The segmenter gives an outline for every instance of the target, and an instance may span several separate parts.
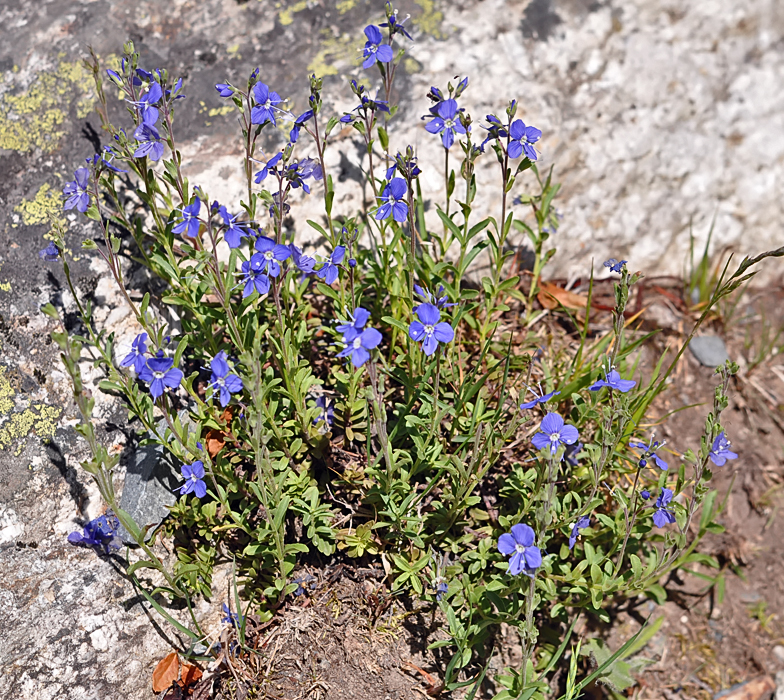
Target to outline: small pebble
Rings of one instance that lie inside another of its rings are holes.
[[[703,365],[709,367],[717,367],[723,364],[729,357],[724,340],[715,335],[704,335],[693,338],[689,344],[689,348],[694,356]]]

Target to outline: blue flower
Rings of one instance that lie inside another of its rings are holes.
[[[663,446],[665,444],[651,439],[648,445],[640,442],[633,442],[629,443],[631,447],[641,450],[642,454],[638,463],[639,467],[644,468],[647,464],[647,460],[652,457],[656,465],[656,466],[663,470],[667,470],[669,465],[656,454],[656,450]]]
[[[241,625],[242,616],[238,613],[233,613],[230,609],[226,603],[222,604],[222,609],[225,615],[220,621],[225,624],[229,624],[238,629]]]
[[[117,72],[108,68],[106,72],[110,78],[118,87],[122,87],[123,83],[123,79],[121,75]]]
[[[605,372],[605,380],[598,379],[593,385],[588,388],[592,391],[597,391],[604,387],[617,390],[623,393],[625,393],[632,389],[636,384],[636,381],[632,380],[625,380],[621,379],[619,373],[615,370],[611,370],[609,373]]]
[[[292,593],[296,596],[300,596],[306,593],[308,588],[311,590],[315,589],[317,584],[315,577],[309,574],[305,574],[293,579],[292,582],[298,584],[298,588]]]
[[[155,357],[149,358],[144,366],[138,374],[139,378],[146,383],[150,384],[150,393],[154,399],[158,399],[164,392],[166,387],[173,388],[177,388],[180,384],[183,378],[183,372],[177,368],[173,367],[173,359],[164,357],[161,350]]]
[[[123,173],[128,172],[113,165],[112,161],[117,155],[110,146],[103,146],[102,149],[105,156],[99,153],[85,159],[88,166],[94,166],[98,164],[111,170],[116,173]]]
[[[395,155],[394,163],[387,169],[385,178],[391,182],[393,176],[396,171],[405,179],[409,181],[421,174],[421,170],[417,164],[417,159],[413,154],[413,150],[409,145],[404,156],[399,152]]]
[[[382,339],[381,333],[377,330],[373,328],[368,328],[360,332],[355,325],[347,329],[343,335],[343,342],[346,346],[342,351],[338,353],[338,357],[350,357],[352,364],[356,367],[362,366],[370,357],[369,350],[378,346]]]
[[[147,351],[147,345],[148,333],[140,333],[133,341],[131,351],[121,362],[119,366],[126,367],[133,366],[138,376],[146,365],[146,359],[144,355]]]
[[[198,498],[202,498],[206,495],[207,489],[204,480],[205,472],[203,463],[200,459],[190,464],[183,465],[181,469],[181,474],[186,481],[180,488],[180,495],[186,495],[193,492]]]
[[[68,542],[74,545],[84,547],[90,547],[105,554],[109,554],[110,549],[119,549],[121,545],[117,532],[119,521],[110,510],[106,513],[86,523],[83,528],[83,534],[74,531],[68,535]]]
[[[396,10],[388,14],[388,22],[384,22],[379,25],[382,27],[390,27],[390,35],[393,36],[398,33],[402,34],[410,40],[412,40],[411,36],[403,25],[409,18],[408,16],[400,22],[397,21],[397,10]]]
[[[551,455],[555,455],[561,445],[569,445],[573,444],[577,441],[579,436],[578,431],[573,425],[565,424],[563,418],[558,414],[550,412],[546,414],[540,426],[540,430],[532,437],[532,443],[537,450],[541,450],[546,447],[550,448]]]
[[[407,182],[402,178],[393,178],[385,188],[379,198],[383,203],[379,208],[375,217],[379,221],[387,218],[392,214],[395,221],[399,223],[405,222],[408,214],[408,206],[404,200],[408,191]]]
[[[416,314],[419,320],[413,321],[409,327],[409,337],[416,342],[422,341],[422,348],[426,356],[430,356],[435,353],[439,343],[448,343],[454,339],[454,330],[448,322],[440,322],[440,312],[437,307],[429,303],[423,303],[417,307]]]
[[[242,272],[244,276],[245,283],[243,291],[243,299],[249,296],[256,290],[261,296],[269,292],[270,284],[269,276],[263,273],[267,266],[267,262],[261,253],[257,253],[252,256],[250,260],[242,262]]]
[[[709,457],[714,464],[719,467],[724,466],[727,460],[737,459],[738,454],[729,450],[731,443],[726,437],[723,430],[715,439],[709,453]]]
[[[533,408],[540,403],[543,404],[550,400],[554,395],[560,395],[560,391],[556,392],[556,391],[551,392],[537,396],[535,391],[531,390],[534,395],[534,399],[528,402],[521,403],[519,407],[523,410],[527,410]],[[539,391],[541,392],[541,385]]]
[[[466,130],[459,121],[457,102],[453,99],[447,99],[437,104],[432,110],[435,115],[425,128],[430,134],[441,134],[442,143],[444,148],[448,149],[453,145],[455,138],[455,134],[465,134]]]
[[[276,125],[275,111],[278,109],[277,105],[284,102],[277,92],[270,92],[269,88],[266,84],[258,82],[253,86],[253,94],[256,103],[251,112],[251,124],[264,124],[269,121],[274,125]]]
[[[355,335],[361,332],[370,317],[370,312],[362,307],[354,308],[353,314],[348,315],[351,322],[335,326],[336,330],[342,334],[345,335],[353,333]]]
[[[315,115],[311,108],[298,116],[295,120],[289,135],[289,140],[292,144],[296,143],[299,137],[301,127]]]
[[[134,157],[139,158],[149,156],[152,161],[157,161],[163,156],[164,148],[159,132],[154,126],[143,122],[134,132],[134,137],[139,144],[134,153]]]
[[[650,497],[650,491],[646,489],[644,489],[640,491],[640,495],[643,500],[647,501]]]
[[[238,215],[230,215],[225,206],[219,206],[219,215],[223,218],[224,224],[227,228],[224,232],[224,239],[231,248],[236,248],[240,246],[242,241],[242,237],[248,235],[245,223],[237,221]]]
[[[315,268],[316,261],[313,257],[306,255],[295,245],[291,244],[290,246],[291,256],[294,263],[299,270],[306,275],[311,274]]]
[[[159,114],[158,110],[154,105],[158,103],[163,95],[162,89],[158,82],[152,81],[146,93],[141,97],[138,102],[130,102],[141,109],[142,119],[143,123],[151,127],[157,122]]]
[[[321,411],[313,421],[313,425],[316,425],[322,422],[326,425],[323,427],[327,428],[333,424],[334,420],[334,408],[328,398],[324,396],[319,396],[316,400],[315,405],[323,410]]]
[[[521,573],[533,578],[535,572],[542,564],[542,558],[540,549],[534,545],[535,533],[530,526],[523,524],[517,524],[511,527],[511,532],[502,534],[498,541],[498,549],[501,554],[510,557],[508,564],[508,573],[515,576]]]
[[[287,259],[291,255],[291,251],[289,247],[281,244],[277,244],[271,239],[265,236],[259,236],[256,241],[255,248],[261,255],[264,261],[264,265],[262,271],[267,272],[270,276],[275,277],[279,276],[281,270],[279,263]]]
[[[572,528],[569,540],[569,549],[572,550],[579,536],[579,530],[589,527],[590,523],[590,516],[586,515],[579,518],[575,523]]]
[[[185,206],[182,210],[182,218],[178,220],[171,232],[178,234],[184,233],[187,237],[197,237],[200,226],[200,222],[198,218],[201,204],[200,198],[196,196],[191,204]]]
[[[229,403],[232,393],[240,393],[243,389],[243,384],[241,379],[237,375],[230,373],[230,368],[224,351],[220,351],[211,362],[211,367],[212,373],[209,386],[213,391],[213,393],[219,393],[219,400],[222,408]]]
[[[301,161],[290,164],[285,171],[285,176],[295,189],[301,187],[306,193],[310,194],[310,188],[304,181],[312,177],[316,180],[321,180],[323,176],[321,165],[314,159],[306,158]]]
[[[663,488],[656,502],[655,506],[656,510],[653,514],[653,523],[659,528],[663,528],[666,524],[675,522],[675,515],[666,507],[671,501],[674,493],[669,489]]]
[[[447,582],[443,580],[438,580],[440,581],[435,582],[434,589],[436,592],[436,600],[440,602],[445,594],[448,592],[448,586]]]
[[[621,273],[623,266],[629,261],[625,260],[621,260],[619,261],[613,258],[604,261],[603,266],[609,268],[611,272]]]
[[[234,88],[229,84],[216,84],[215,87],[221,97],[224,98],[232,96],[234,92]]]
[[[518,119],[513,122],[509,128],[509,134],[511,138],[508,148],[508,154],[510,158],[515,159],[521,156],[524,152],[527,158],[533,161],[537,161],[537,154],[532,144],[538,141],[542,134],[540,130],[532,126],[526,126],[523,121]]]
[[[64,210],[69,210],[75,208],[82,213],[86,212],[90,204],[90,196],[87,190],[89,178],[89,170],[84,167],[80,167],[74,173],[74,180],[67,183],[63,189],[63,195],[67,198],[64,204]]]
[[[503,139],[507,137],[508,133],[507,128],[495,115],[487,115],[486,118],[489,123],[489,126],[483,126],[488,132],[488,136],[482,143],[480,147],[480,151],[484,152],[484,147],[487,142],[491,140]]]
[[[269,159],[260,172],[256,174],[255,178],[255,182],[259,184],[266,179],[270,171],[274,169],[278,162],[282,159],[283,155],[281,152]]]
[[[448,301],[448,296],[444,294],[444,285],[439,285],[438,293],[433,293],[426,289],[414,283],[413,288],[415,293],[423,302],[433,304],[439,309],[452,307],[458,305]],[[413,308],[413,311],[416,312],[418,306]]]
[[[351,123],[355,120],[368,117],[368,112],[372,113],[379,111],[389,114],[390,112],[387,101],[376,99],[371,100],[368,96],[364,94],[365,90],[364,86],[358,85],[356,81],[352,79],[352,88],[356,94],[360,97],[360,104],[348,113],[345,113],[340,119],[340,123]],[[357,112],[357,115],[353,115],[352,112]]]
[[[51,241],[48,246],[44,249],[39,251],[39,258],[48,261],[55,261],[59,259],[60,252],[58,247]]]
[[[374,25],[370,25],[365,28],[364,32],[367,38],[363,52],[364,61],[362,65],[363,69],[370,68],[377,61],[385,64],[393,60],[393,53],[392,49],[389,45],[381,43],[383,39],[380,29]]]
[[[338,278],[339,265],[342,261],[345,255],[346,248],[343,246],[337,246],[329,258],[316,273],[319,278],[324,280],[326,284],[331,286]]]
[[[578,441],[577,443],[566,446],[563,458],[565,462],[571,466],[576,468],[578,465],[577,455],[583,450],[583,443]]]

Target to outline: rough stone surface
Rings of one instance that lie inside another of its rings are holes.
[[[148,444],[137,448],[130,457],[130,461],[127,466],[120,503],[120,507],[131,515],[136,523],[142,527],[149,525],[157,525],[168,513],[167,507],[172,505],[177,501],[174,491],[181,483],[177,468],[168,457],[162,445]],[[125,544],[134,544],[134,540],[121,525],[118,532]]]
[[[354,106],[345,80],[365,75],[356,65],[364,24],[380,20],[382,3],[365,0],[284,1],[180,0],[166,4],[149,0],[5,0],[0,10],[0,276],[0,623],[5,634],[0,650],[0,696],[26,699],[147,698],[151,670],[173,641],[158,617],[149,618],[115,562],[67,545],[65,537],[103,509],[96,490],[78,465],[87,447],[71,430],[77,416],[56,348],[47,337],[56,326],[38,311],[49,300],[63,310],[67,329],[77,331],[73,302],[59,267],[38,261],[49,214],[68,223],[74,283],[81,294],[93,299],[98,325],[117,334],[116,356],[123,354],[138,331],[98,259],[78,253],[82,239],[97,232],[74,213],[62,214],[59,192],[75,168],[102,143],[89,77],[79,64],[90,44],[106,61],[117,56],[125,39],[134,38],[146,67],[166,67],[185,78],[188,98],[179,109],[177,132],[189,178],[223,201],[236,203],[242,191],[235,122],[211,86],[226,79],[239,82],[255,67],[297,108],[304,104],[308,71],[325,75],[326,107],[339,113]],[[418,118],[427,111],[426,90],[466,73],[472,81],[463,103],[477,118],[503,109],[509,97],[521,99],[519,117],[542,128],[542,166],[554,165],[564,187],[558,205],[564,216],[549,274],[563,276],[584,275],[591,261],[623,257],[648,274],[683,272],[691,223],[700,250],[715,212],[714,252],[728,246],[745,255],[781,244],[784,171],[784,6],[775,0],[714,0],[682,6],[658,0],[619,2],[576,0],[459,0],[451,3],[406,0],[397,4],[403,15],[410,11],[416,40],[397,82],[398,130],[392,129],[393,148],[414,145],[427,165],[421,184],[431,205],[440,200],[442,152]],[[339,187],[336,209],[351,213],[363,200],[359,151],[346,129],[326,158]],[[134,443],[118,402],[94,388],[100,376],[86,357],[81,369],[94,392],[100,439],[129,461]],[[501,212],[498,198],[484,187],[477,205],[483,214]],[[480,187],[499,178],[491,155],[479,168]],[[296,215],[319,216],[318,190]],[[123,106],[111,95],[110,111],[119,124],[128,122]],[[781,264],[772,260],[763,270],[768,279],[781,275]],[[144,276],[128,264],[133,288],[144,286]],[[269,149],[286,138],[283,130],[263,143]],[[197,614],[208,618],[214,611],[204,603]],[[126,476],[122,468],[115,477],[118,490]]]
[[[709,367],[716,367],[723,364],[729,357],[725,343],[720,337],[713,335],[704,335],[693,338],[689,344],[689,348],[698,361],[703,365]]]

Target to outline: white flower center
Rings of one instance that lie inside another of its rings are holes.
[[[424,327],[424,331],[427,336],[432,335],[434,332],[434,326],[432,325],[425,325]]]
[[[274,256],[273,251],[266,251],[263,255],[266,260],[272,260]]]
[[[153,371],[153,375],[155,379],[161,379],[165,377],[165,372],[157,371]]]
[[[520,544],[515,544],[515,549],[517,553],[524,554],[526,548],[525,546]]]
[[[445,128],[449,129],[454,127],[455,123],[456,122],[452,119],[448,119],[444,121],[444,124]]]
[[[560,433],[556,432],[550,435],[550,441],[553,443],[560,441]]]
[[[353,349],[357,349],[361,347],[361,336],[360,338],[359,336],[354,339],[353,344]]]
[[[271,99],[268,98],[264,105],[263,105],[265,109],[269,109],[271,106]]]

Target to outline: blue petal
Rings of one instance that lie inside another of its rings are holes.
[[[440,312],[434,304],[424,303],[417,307],[417,316],[422,323],[428,325],[434,325],[440,321]]]
[[[369,42],[373,44],[379,44],[382,40],[382,35],[380,30],[377,26],[373,25],[369,25],[363,30]]]
[[[383,63],[387,63],[392,61],[394,56],[392,49],[389,45],[381,44],[378,48],[376,53],[376,57],[379,62]]]
[[[435,117],[425,125],[425,128],[429,133],[434,134],[440,133],[444,128],[444,120],[439,117]]]

